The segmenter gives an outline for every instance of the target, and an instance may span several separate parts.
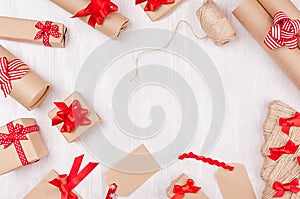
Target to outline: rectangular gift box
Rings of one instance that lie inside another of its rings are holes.
[[[48,151],[44,144],[40,135],[39,131],[35,131],[30,133],[26,134],[26,138],[29,140],[20,140],[20,143],[23,149],[25,155],[29,163],[33,163],[38,161],[44,157],[48,155]],[[11,145],[4,149],[0,144],[0,175],[7,173],[22,166],[22,164],[20,158],[14,145],[14,143],[11,144]],[[23,125],[25,127],[35,125],[36,123],[35,119],[27,118],[23,118],[13,121],[13,125],[19,124]],[[3,134],[9,134],[9,132],[6,126],[7,125],[0,127],[0,133]]]
[[[159,7],[156,11],[145,11],[148,16],[153,22],[158,20],[162,18],[174,10],[183,0],[174,0],[176,1],[172,4],[164,4]],[[140,4],[143,9],[144,9],[147,3],[147,1],[144,2]]]
[[[185,185],[187,181],[190,178],[185,174],[183,173],[177,178],[173,181],[171,183],[169,187],[167,188],[166,193],[169,198],[172,198],[175,194],[173,192],[174,185],[178,185],[181,186]],[[186,193],[183,198],[184,199],[208,199],[208,197],[200,190],[196,193]]]
[[[3,39],[21,42],[24,42],[44,45],[43,42],[43,38],[38,39],[34,39],[37,34],[40,30],[34,26],[40,21],[34,20],[22,19],[16,18],[12,18],[8,17],[0,16],[0,27],[6,27],[0,29],[0,38]],[[57,25],[58,27],[58,32],[61,34],[60,37],[56,38],[52,36],[49,37],[49,42],[52,47],[61,47],[61,48],[65,47],[65,35],[67,31],[67,29],[65,25],[60,23],[52,23],[53,25]],[[45,24],[45,21],[41,21],[42,24]]]
[[[59,174],[54,170],[51,170],[49,174],[34,188],[32,189],[30,193],[29,193],[23,198],[26,199],[61,199],[61,193],[58,187],[55,186],[49,183],[52,180],[58,177]],[[82,199],[81,198],[76,192],[72,191],[72,192],[78,196],[78,199]]]
[[[93,127],[100,122],[101,122],[101,119],[91,106],[86,102],[81,94],[77,92],[74,92],[68,97],[63,101],[68,106],[70,106],[74,100],[79,100],[80,104],[83,109],[88,109],[88,114],[85,116],[92,122],[88,125],[80,126],[76,126],[75,130],[74,131],[70,133],[66,132],[62,132],[62,134],[69,143],[76,141],[78,139],[86,133]],[[56,106],[55,108],[51,110],[48,114],[48,115],[51,119],[54,118],[59,110]],[[55,126],[60,130],[63,125],[63,122]]]
[[[114,39],[118,37],[119,36],[121,32],[125,31],[128,25],[129,21],[126,17],[116,12],[112,12],[104,19],[103,24],[100,25],[96,24],[95,29]],[[60,7],[64,9],[73,15],[74,15],[79,11],[87,7],[87,5],[92,1],[88,0],[50,0],[54,3]],[[87,23],[89,19],[90,15],[85,17],[80,17],[80,19]]]
[[[31,70],[29,70],[21,79],[13,80],[11,81],[12,87],[12,91],[8,94],[12,97],[22,105],[29,110],[32,110],[39,106],[44,100],[45,98],[49,93],[51,89],[51,85],[43,79],[37,74]],[[5,57],[7,58],[9,62],[17,58],[2,46],[0,44],[0,57]],[[28,67],[26,66],[21,66],[24,67]]]

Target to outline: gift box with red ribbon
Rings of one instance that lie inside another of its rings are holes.
[[[114,39],[118,37],[121,32],[125,31],[128,25],[129,21],[126,17],[117,12],[118,10],[118,6],[109,0],[50,0],[73,15],[72,19],[73,18],[79,18],[90,25],[92,27],[110,37]]]
[[[20,167],[25,166],[38,161],[44,157],[48,155],[48,151],[44,144],[39,132],[39,127],[36,123],[35,119],[27,118],[22,118],[8,123],[0,128],[0,175],[7,173],[11,171]]]
[[[156,21],[162,18],[168,14],[176,8],[183,0],[136,0],[136,5],[140,4],[140,5],[148,16],[152,21]]]
[[[51,85],[43,79],[37,74],[28,68],[28,67],[24,62],[17,58],[6,49],[0,45],[0,87],[5,97],[9,95],[29,110],[33,110],[43,102],[45,98],[51,90]]]
[[[94,170],[98,163],[94,163],[90,162],[80,171],[79,170],[83,161],[84,155],[82,155],[75,158],[71,169],[69,174],[65,174],[59,175],[55,170],[51,170],[49,174],[35,187],[23,198],[25,199],[81,199],[81,197],[73,190]]]
[[[56,107],[49,112],[48,115],[52,121],[52,126],[56,126],[57,128],[65,138],[70,143],[75,141],[86,133],[93,127],[101,121],[100,117],[88,103],[86,102],[81,94],[77,92],[74,92],[62,102],[54,102]]]
[[[166,193],[169,198],[174,199],[208,199],[208,197],[201,191],[201,187],[196,186],[194,180],[190,179],[187,175],[183,173],[178,178],[171,182],[171,185],[167,188]]]
[[[61,48],[65,47],[65,37],[67,29],[64,24],[51,22],[52,21],[42,21],[23,19],[15,18],[0,16],[0,26],[5,28],[0,28],[0,38],[10,40],[21,42],[25,42],[30,43],[39,44],[50,47],[61,47]]]

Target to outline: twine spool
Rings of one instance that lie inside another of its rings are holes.
[[[229,42],[235,38],[236,37],[236,33],[233,27],[220,8],[213,0],[205,0],[201,7],[196,11],[197,16],[203,29],[209,38],[214,42],[216,46],[221,46]]]

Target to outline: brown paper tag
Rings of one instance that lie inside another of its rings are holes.
[[[223,197],[223,199],[256,199],[256,197],[252,186],[247,173],[246,169],[243,165],[236,163],[234,163],[229,165],[235,166],[233,171],[231,171],[223,169],[219,169],[216,174],[216,179],[217,181]]]
[[[144,145],[141,145],[133,151],[128,155],[121,160],[113,167],[115,169],[110,169],[106,174],[106,181],[108,186],[114,183],[118,186],[116,194],[120,196],[128,196],[136,190],[140,186],[144,183],[158,171],[161,169],[159,165],[151,154],[148,150]]]

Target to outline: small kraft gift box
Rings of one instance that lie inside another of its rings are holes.
[[[52,126],[56,126],[57,128],[69,143],[73,142],[77,140],[86,133],[93,127],[101,121],[100,117],[94,110],[84,99],[82,95],[78,92],[74,92],[62,102],[53,102],[57,106],[48,113],[48,115],[52,121]]]
[[[36,123],[35,119],[29,118],[21,118],[8,123],[0,128],[0,175],[7,173],[11,171],[20,167],[25,166],[38,161],[44,157],[48,155],[48,151],[44,144],[39,132],[39,127]]]

